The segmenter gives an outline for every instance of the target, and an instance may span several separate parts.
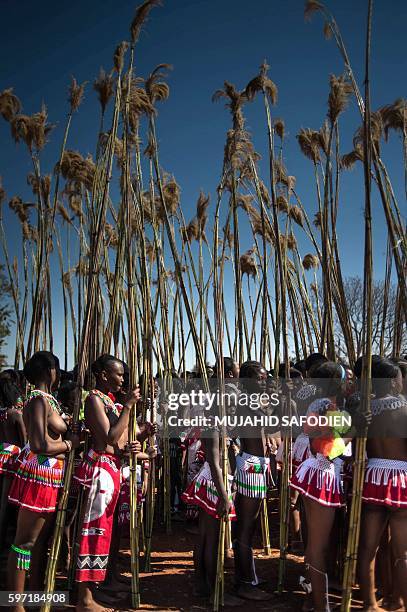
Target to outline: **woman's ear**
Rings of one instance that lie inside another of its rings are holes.
[[[102,370],[100,375],[103,381],[107,381],[107,374],[105,370]]]

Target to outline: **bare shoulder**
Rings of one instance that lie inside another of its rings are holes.
[[[399,407],[393,410],[389,410],[388,412],[381,415],[385,421],[383,424],[388,434],[391,435],[402,438],[407,438],[407,400],[406,402],[401,403]]]
[[[25,411],[29,411],[34,413],[43,412],[48,412],[49,408],[50,408],[48,403],[45,398],[39,395],[32,398],[28,401],[25,407]]]
[[[374,415],[368,432],[378,437],[388,437],[407,438],[407,401],[400,401],[393,409],[383,410],[380,414]]]
[[[85,418],[87,421],[96,419],[99,420],[103,420],[107,419],[105,412],[103,401],[100,397],[93,393],[89,393],[86,399],[85,404]]]
[[[96,394],[91,392],[90,391],[85,401],[85,410],[87,408],[86,407],[99,408],[104,408],[103,402],[101,398]]]

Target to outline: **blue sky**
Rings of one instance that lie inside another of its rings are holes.
[[[317,210],[311,164],[301,154],[295,137],[301,127],[319,128],[326,115],[329,77],[330,73],[341,74],[343,67],[336,44],[323,38],[321,16],[315,15],[311,23],[304,23],[302,0],[258,0],[252,3],[245,0],[167,0],[163,7],[154,9],[140,39],[135,60],[137,73],[145,77],[160,62],[172,63],[174,67],[169,79],[172,95],[159,111],[158,126],[162,167],[174,174],[182,189],[182,205],[187,218],[192,217],[199,190],[211,193],[213,202],[221,168],[225,135],[231,121],[222,103],[212,104],[211,95],[227,79],[242,89],[256,73],[264,57],[271,66],[270,76],[278,86],[280,96],[273,114],[284,118],[288,134],[284,155],[288,171],[297,177],[297,189],[310,215]],[[74,0],[70,3],[0,0],[2,19],[0,27],[0,90],[13,86],[27,114],[39,110],[43,100],[47,105],[50,121],[58,124],[42,157],[42,171],[51,171],[57,158],[67,109],[66,93],[71,74],[80,81],[89,80],[85,101],[73,122],[68,147],[86,153],[94,153],[99,120],[99,108],[91,84],[101,66],[110,71],[114,49],[121,40],[128,38],[128,28],[137,3],[127,0]],[[407,64],[405,49],[405,25],[407,17],[407,3],[401,0],[374,3],[372,51],[372,107],[376,108],[406,94],[405,79]],[[338,229],[344,275],[360,274],[363,266],[363,178],[360,168],[342,176]],[[330,1],[326,3],[335,15],[347,47],[359,85],[363,84],[365,26],[367,5],[365,0]],[[9,126],[0,119],[0,174],[9,197],[17,194],[32,200],[25,178],[32,167],[23,145],[16,146],[9,136]],[[401,140],[394,133],[383,149],[383,157],[389,169],[400,204],[404,207],[402,149]],[[374,222],[375,277],[383,276],[386,231],[380,200],[374,190]],[[267,153],[262,105],[258,102],[246,106],[247,127],[252,133],[256,149],[265,157]],[[341,122],[341,153],[351,150],[351,137],[361,120],[353,100]],[[6,209],[6,221],[10,238],[19,234],[15,221]],[[312,250],[305,240],[301,247],[303,254]],[[265,161],[260,163],[263,177],[267,178]],[[248,248],[253,241],[248,237],[242,248]]]

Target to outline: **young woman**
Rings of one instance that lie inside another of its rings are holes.
[[[11,591],[24,592],[26,572],[30,569],[30,590],[42,590],[46,559],[47,546],[53,523],[53,514],[56,508],[58,494],[63,482],[64,463],[66,455],[79,445],[79,438],[76,433],[68,432],[66,424],[60,414],[60,408],[52,393],[58,386],[59,378],[59,362],[57,357],[51,353],[44,351],[35,353],[25,365],[24,374],[27,380],[34,388],[28,395],[23,414],[28,441],[19,459],[19,464],[9,495],[9,501],[19,506],[16,536],[8,559],[8,589]],[[23,610],[23,606],[15,606],[12,610]]]
[[[108,563],[114,515],[120,491],[121,473],[121,459],[123,451],[119,444],[123,436],[128,431],[130,412],[135,409],[140,396],[138,387],[129,393],[120,411],[111,398],[120,391],[124,380],[124,367],[122,361],[110,355],[104,354],[92,364],[92,372],[96,380],[96,386],[89,394],[85,403],[85,424],[90,433],[89,450],[75,477],[88,491],[84,502],[81,520],[82,525],[77,563],[76,579],[79,584],[77,611],[94,611],[103,609],[93,600],[93,585],[104,581]],[[136,441],[130,441],[129,446],[130,452],[139,452],[140,444]]]
[[[237,490],[235,502],[237,519],[235,525],[233,546],[235,558],[236,575],[238,586],[237,595],[247,599],[260,601],[270,599],[270,595],[258,588],[258,581],[255,570],[252,548],[254,533],[262,502],[266,498],[268,486],[270,459],[267,455],[267,437],[262,427],[257,428],[240,429],[239,434],[241,449],[236,458],[236,470],[235,479]],[[239,379],[242,388],[242,392],[247,394],[250,403],[251,393],[253,398],[266,391],[268,374],[266,370],[258,361],[248,361],[241,365]],[[239,416],[243,417],[259,415],[264,411],[260,408],[255,412],[243,404],[247,402],[239,402]]]
[[[372,361],[372,391],[375,397],[371,401],[372,421],[368,429],[367,452],[368,459],[362,498],[363,502],[359,560],[359,579],[365,610],[371,612],[378,610],[375,592],[375,559],[383,532],[389,524],[390,529],[393,572],[397,587],[406,608],[407,606],[407,424],[407,402],[401,394],[403,382],[401,372],[398,366],[390,360],[383,359]]]
[[[186,504],[191,504],[199,507],[199,539],[194,551],[194,562],[197,594],[213,597],[216,582],[217,564],[217,556],[219,537],[219,520],[227,515],[231,520],[235,520],[236,516],[232,500],[231,488],[235,463],[235,457],[232,446],[228,444],[228,486],[225,487],[222,473],[221,458],[221,440],[222,430],[214,425],[203,429],[201,433],[201,440],[206,459],[202,467],[181,497]],[[239,392],[235,384],[225,385],[225,404],[226,413],[230,414],[235,411]],[[226,593],[223,601],[226,606],[242,605],[244,601]],[[217,413],[214,409],[212,416]]]
[[[305,559],[312,588],[313,609],[317,612],[329,611],[328,590],[327,558],[331,533],[335,518],[335,509],[345,505],[345,500],[341,478],[343,460],[341,456],[348,442],[341,437],[347,428],[322,430],[317,428],[306,428],[310,436],[310,448],[312,455],[305,459],[297,468],[291,480],[291,487],[299,491],[302,495],[305,511],[307,527],[307,543],[305,553]],[[342,405],[346,381],[346,373],[343,367],[333,362],[326,362],[313,369],[312,375],[320,397],[310,404],[307,415],[317,417],[337,413]]]
[[[23,404],[22,393],[17,384],[17,374],[13,371],[5,371],[0,376],[0,549],[4,548],[3,547],[9,521],[7,520],[11,508],[8,503],[8,495],[16,465],[17,458],[26,442],[26,433],[22,413]]]

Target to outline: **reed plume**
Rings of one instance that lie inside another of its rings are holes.
[[[123,69],[124,65],[124,59],[126,51],[128,50],[129,44],[127,41],[123,41],[116,47],[113,58],[114,67],[117,73],[121,73]]]
[[[132,22],[130,28],[131,40],[133,47],[139,38],[143,24],[145,23],[147,19],[149,14],[153,7],[161,5],[161,0],[147,0],[137,8],[135,16]]]
[[[86,81],[80,85],[79,85],[76,80],[72,75],[71,79],[71,83],[69,87],[68,101],[70,105],[70,109],[71,113],[76,112],[83,101],[85,85],[88,83]]]
[[[93,84],[93,88],[97,93],[102,112],[102,116],[104,115],[107,106],[110,100],[114,93],[114,77],[112,73],[107,74],[103,68],[100,68],[98,77],[94,80]]]
[[[6,121],[10,122],[13,118],[21,112],[22,105],[19,99],[13,92],[13,88],[3,90],[0,94],[0,113]]]

